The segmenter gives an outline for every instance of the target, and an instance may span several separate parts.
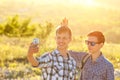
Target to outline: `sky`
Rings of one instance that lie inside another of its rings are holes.
[[[120,4],[120,0],[1,0],[1,2],[7,2],[5,1],[10,2],[14,2],[15,1],[22,2],[26,2],[30,3],[28,2],[37,3],[35,2],[42,4],[64,4],[69,5],[67,4],[72,4],[75,5],[73,4],[77,5],[76,4],[89,6],[97,5],[95,6],[102,5],[111,6],[116,7],[120,7],[119,4]]]
[[[120,7],[119,4],[120,4],[120,0],[36,0],[36,3],[37,2],[43,4],[53,4],[51,3],[56,4],[64,4],[68,5],[69,4],[76,5],[79,4],[77,5],[90,6],[105,6],[116,7],[114,8]],[[31,1],[35,1],[35,0],[31,0]],[[29,0],[29,1],[30,1],[30,0]]]
[[[0,14],[1,12],[0,18],[0,22],[1,22],[5,21],[8,16],[13,16],[17,14],[25,18],[29,17],[33,19],[32,20],[31,22],[41,22],[41,23],[45,21],[49,21],[56,25],[58,25],[63,18],[66,17],[69,19],[69,25],[78,28],[80,27],[83,31],[84,33],[84,30],[88,31],[90,28],[86,29],[88,30],[84,29],[83,30],[84,26],[85,26],[89,27],[90,25],[95,26],[97,25],[102,26],[104,25],[105,27],[102,30],[105,28],[107,29],[108,27],[105,26],[110,26],[119,26],[119,22],[120,16],[119,17],[120,11],[120,0],[0,0]],[[75,31],[75,32],[79,32],[80,31],[77,29],[75,29],[79,31]],[[101,29],[102,27],[98,28],[96,29]],[[100,24],[101,23],[103,24]]]

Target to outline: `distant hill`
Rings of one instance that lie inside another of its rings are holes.
[[[77,35],[82,35],[87,33],[90,31],[95,30],[99,30],[105,33],[106,31],[107,33],[108,29],[116,28],[118,30],[120,27],[120,17],[119,0],[116,0],[116,4],[114,0],[97,0],[100,2],[106,4],[106,6],[99,6],[95,7],[91,6],[86,7],[79,4],[73,4],[69,2],[69,0],[62,1],[56,0],[51,0],[51,2],[47,0],[37,0],[37,2],[34,0],[1,0],[0,3],[0,22],[2,22],[9,16],[13,16],[17,14],[23,18],[31,17],[32,18],[32,22],[37,23],[41,23],[47,21],[49,21],[56,25],[55,26],[59,25],[59,24],[64,17],[68,18],[69,20],[69,25],[72,29],[74,34]],[[110,6],[111,4],[111,8]],[[52,2],[53,1],[55,2]]]

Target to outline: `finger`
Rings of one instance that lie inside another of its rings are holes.
[[[39,47],[37,46],[33,46],[29,48],[33,51],[39,50]]]
[[[61,26],[66,26],[67,27],[68,25],[68,21],[65,17],[61,23]]]
[[[37,46],[39,44],[35,44],[31,43],[31,45]]]

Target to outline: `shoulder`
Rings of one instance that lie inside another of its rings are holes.
[[[112,67],[113,67],[113,65],[108,59],[104,57],[104,59],[103,59],[105,64],[107,68]]]
[[[88,53],[84,52],[80,52],[69,50],[69,54],[73,57],[76,57],[74,56],[78,57],[82,57]]]
[[[40,57],[42,58],[46,58],[51,56],[52,52],[46,52]]]

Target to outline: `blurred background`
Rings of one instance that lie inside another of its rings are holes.
[[[69,49],[77,51],[83,51],[87,52],[87,48],[84,42],[85,39],[87,34],[92,31],[97,30],[103,32],[106,38],[106,42],[102,50],[106,58],[112,62],[114,66],[115,70],[115,80],[120,80],[120,10],[119,6],[120,0],[50,0],[52,1],[46,0],[1,0],[0,3],[0,80],[40,80],[40,78],[41,72],[39,68],[33,68],[29,62],[28,62],[26,57],[28,48],[30,43],[32,42],[33,38],[38,37],[40,40],[40,49],[39,53],[35,55],[36,57],[41,55],[45,52],[47,51],[51,51],[55,48],[56,48],[54,37],[55,35],[55,31],[56,27],[60,25],[61,21],[66,17],[67,18],[69,22],[69,26],[72,30],[73,34],[73,39],[69,46]]]

